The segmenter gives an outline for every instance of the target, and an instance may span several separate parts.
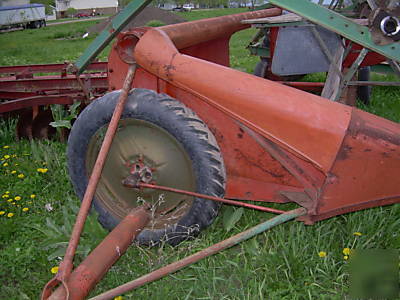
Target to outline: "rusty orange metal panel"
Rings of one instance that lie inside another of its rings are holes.
[[[343,213],[370,207],[400,202],[400,187],[398,177],[400,166],[400,124],[395,123],[360,110],[354,109],[352,115],[352,119],[345,138],[333,167],[329,174],[320,199],[317,210],[317,216],[310,219],[319,220]]]
[[[309,223],[339,214],[374,206],[400,202],[400,190],[396,185],[395,172],[400,166],[399,147],[400,125],[341,104],[327,101],[320,97],[274,82],[228,68],[228,42],[232,33],[246,27],[240,23],[241,19],[255,17],[254,12],[238,15],[149,29],[141,36],[134,50],[134,55],[142,70],[135,78],[136,87],[147,87],[174,97],[195,111],[207,124],[215,136],[221,149],[227,172],[227,197],[249,200],[283,202],[294,201],[308,209],[308,215],[302,219]],[[265,16],[278,13],[270,10],[261,12]],[[117,66],[122,62],[111,58],[110,63]],[[209,28],[216,28],[215,33]]]
[[[328,102],[324,99],[283,85],[202,60],[180,54],[176,49],[167,35],[159,29],[154,29],[147,32],[138,43],[134,53],[139,64],[154,74],[172,83],[182,89],[197,95],[216,108],[241,121],[248,127],[278,143],[287,149],[311,161],[322,170],[326,172],[331,168],[341,144],[350,119],[351,109],[333,102]],[[314,146],[319,144],[320,148]]]

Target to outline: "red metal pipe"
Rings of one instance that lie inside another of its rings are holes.
[[[276,16],[281,14],[282,10],[279,8],[270,8],[272,9],[261,10],[213,18],[204,19],[190,22],[163,26],[162,31],[166,33],[178,49],[186,48],[193,45],[197,45],[203,42],[212,40],[231,35],[236,32],[250,27],[250,24],[242,24],[241,21],[251,19]]]
[[[152,282],[167,275],[175,272],[206,257],[210,256],[223,250],[231,247],[271,228],[290,220],[306,214],[306,210],[303,208],[298,208],[275,217],[266,221],[243,232],[233,236],[212,246],[198,252],[192,255],[154,271],[141,277],[95,297],[90,300],[102,300],[111,299],[114,297],[134,289],[147,283]]]
[[[69,298],[75,300],[84,299],[111,267],[125,252],[132,242],[150,220],[149,205],[133,209],[95,249],[85,259],[72,273],[67,282],[70,291]],[[48,298],[52,300],[62,300],[66,299],[66,293],[64,288],[60,287]]]
[[[69,95],[65,95],[43,96],[37,96],[19,99],[5,102],[0,104],[0,113],[4,113],[22,109],[31,107],[36,106],[48,105],[53,104],[72,104],[76,101],[80,101],[83,97],[75,94],[71,94]]]
[[[286,211],[276,209],[272,208],[255,205],[238,201],[221,198],[192,192],[187,191],[168,187],[144,183],[138,183],[139,188],[147,188],[161,190],[176,193],[182,194],[199,198],[207,199],[210,200],[224,203],[232,205],[245,207],[262,211],[267,212],[279,214],[285,213]]]
[[[46,299],[50,296],[52,288],[58,284],[62,283],[68,299],[69,295],[69,289],[66,281],[71,273],[73,266],[73,260],[86,219],[89,212],[96,189],[105,161],[113,140],[121,116],[132,84],[136,68],[136,64],[130,66],[122,89],[116,106],[99,153],[87,186],[82,202],[71,236],[64,258],[56,275],[52,280],[48,282],[43,291],[42,295],[42,299]]]

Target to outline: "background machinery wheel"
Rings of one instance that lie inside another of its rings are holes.
[[[141,205],[145,200],[153,205],[154,220],[140,234],[136,239],[142,244],[150,244],[166,241],[173,245],[197,234],[204,228],[212,223],[217,214],[220,205],[215,202],[183,195],[147,189],[141,190],[125,187],[121,182],[135,171],[144,172],[146,181],[162,185],[220,197],[224,196],[225,178],[225,170],[219,148],[213,135],[203,121],[192,111],[176,100],[164,94],[158,94],[151,90],[134,89],[130,93],[115,137],[104,167],[95,195],[94,206],[99,214],[99,221],[105,228],[112,230],[131,208]],[[71,131],[68,142],[68,166],[71,179],[77,194],[82,199],[92,169],[99,151],[106,127],[110,120],[119,95],[119,90],[108,94],[93,102],[80,114]]]
[[[359,86],[357,89],[357,95],[358,97],[364,104],[369,105],[372,92],[372,87],[370,86]],[[358,71],[358,80],[361,81],[369,81],[370,79],[370,67],[368,66],[366,67],[361,67]]]

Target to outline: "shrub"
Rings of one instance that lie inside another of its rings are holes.
[[[153,27],[157,27],[166,25],[165,23],[159,20],[152,20],[148,22],[144,25],[146,26]]]

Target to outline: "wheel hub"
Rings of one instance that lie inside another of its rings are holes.
[[[124,179],[122,181],[123,186],[130,188],[138,188],[138,183],[150,183],[154,184],[156,183],[153,179],[153,172],[157,171],[155,170],[157,169],[153,168],[150,167],[145,164],[143,159],[141,155],[137,160],[132,163],[133,162],[128,162],[124,165],[129,168],[129,175]]]
[[[153,206],[153,222],[146,228],[153,229],[161,229],[168,225],[173,225],[189,211],[193,201],[193,197],[166,192],[162,192],[151,189],[140,189],[136,187],[139,182],[163,185],[190,191],[195,191],[195,176],[192,169],[192,163],[183,147],[174,137],[161,127],[146,121],[134,119],[122,119],[119,123],[119,127],[108,155],[103,170],[96,192],[96,198],[103,208],[119,219],[123,219],[129,210],[146,202]],[[106,127],[98,130],[89,142],[86,159],[86,166],[89,177],[99,151]]]

